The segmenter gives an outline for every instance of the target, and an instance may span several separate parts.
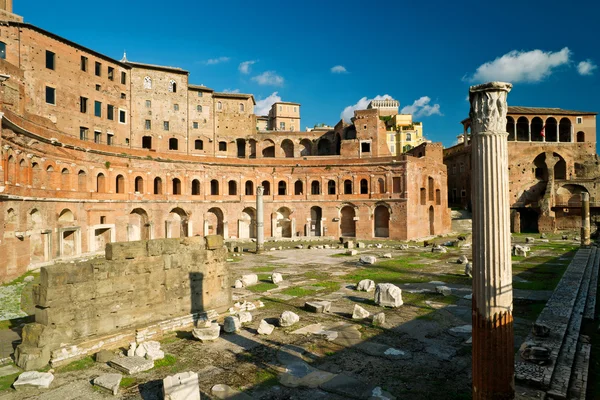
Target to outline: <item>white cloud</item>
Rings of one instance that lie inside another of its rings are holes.
[[[245,61],[239,64],[238,69],[241,73],[245,74],[249,74],[250,72],[250,67],[254,64],[258,62],[258,60],[248,60],[250,61]]]
[[[252,80],[256,81],[258,84],[263,85],[282,86],[284,82],[284,78],[281,76],[276,74],[275,71],[266,71],[261,74],[253,77],[252,76]]]
[[[350,122],[352,117],[354,117],[354,110],[361,110],[366,109],[369,103],[373,100],[377,100],[392,99],[392,97],[387,94],[384,95],[378,95],[373,98],[369,99],[366,97],[364,97],[359,100],[353,105],[345,107],[341,113],[340,118],[347,122]]]
[[[238,89],[230,89],[228,88],[223,90],[224,93],[240,93],[240,90]]]
[[[596,65],[589,59],[585,61],[581,61],[577,66],[577,70],[580,75],[592,75],[594,70],[597,69],[597,65]]]
[[[277,102],[281,102],[281,98],[282,97],[278,96],[278,92],[274,92],[266,98],[261,100],[257,100],[254,109],[254,113],[259,116],[263,115],[267,115],[270,110],[272,105]]]
[[[340,65],[337,65],[333,67],[329,70],[333,73],[342,74],[343,74],[348,72],[346,68],[344,66]]]
[[[412,102],[412,105],[406,106],[401,109],[401,114],[411,114],[415,117],[426,117],[434,115],[443,115],[440,111],[440,105],[436,104],[430,105],[431,100],[428,96],[424,96]]]
[[[568,64],[570,60],[571,51],[566,47],[557,52],[545,52],[538,49],[526,52],[522,51],[514,50],[494,60],[479,66],[472,76],[466,76],[462,79],[472,82],[503,81],[512,82],[540,82],[552,74],[554,68]]]
[[[230,57],[217,57],[219,58],[209,59],[204,63],[207,65],[213,65],[221,63],[228,62],[230,59]]]

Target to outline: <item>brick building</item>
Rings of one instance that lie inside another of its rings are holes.
[[[508,149],[510,185],[511,225],[513,232],[549,232],[579,228],[581,223],[580,203],[580,192],[589,192],[592,211],[600,211],[600,172],[596,150],[596,113],[549,108],[509,106],[507,114]],[[448,169],[448,200],[450,205],[471,209],[471,147],[469,138],[470,120],[466,119],[462,122],[464,132],[459,144],[444,150],[444,162]]]
[[[256,236],[256,186],[265,187],[265,237],[282,238],[313,236],[408,239],[449,232],[450,226],[446,188],[447,177],[440,144],[422,144],[406,154],[393,156],[386,142],[386,126],[376,109],[357,110],[352,124],[341,121],[331,130],[300,131],[299,105],[288,103],[290,114],[272,116],[298,122],[296,131],[258,131],[254,97],[248,94],[219,93],[205,86],[190,84],[187,70],[114,59],[24,22],[12,13],[11,2],[6,1],[0,13],[0,105],[1,119],[0,154],[0,224],[2,228],[0,282],[11,279],[31,268],[61,259],[102,252],[107,242],[217,234],[226,238],[252,238]]]

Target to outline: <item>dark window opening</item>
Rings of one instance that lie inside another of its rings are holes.
[[[113,120],[114,118],[114,106],[109,104],[107,106],[107,119],[109,120]]]
[[[54,105],[56,104],[56,89],[51,87],[46,86],[45,94],[46,99],[46,103]]]
[[[83,113],[87,113],[87,101],[88,99],[84,97],[80,97],[80,112]]]
[[[335,195],[336,193],[336,184],[334,180],[329,180],[328,185],[328,194],[331,195]]]
[[[54,70],[55,68],[55,53],[50,51],[46,50],[46,68],[49,69]]]
[[[80,66],[82,71],[86,72],[88,69],[88,58],[84,56],[81,56],[81,64]]]
[[[108,79],[112,81],[114,80],[114,68],[109,66],[108,69]]]
[[[344,194],[352,194],[352,181],[350,180],[345,180],[344,183]]]
[[[371,151],[371,143],[367,142],[362,142],[361,145],[361,152],[366,153],[372,152]]]
[[[102,64],[99,62],[95,62],[95,75],[97,76],[101,76],[101,72]]]
[[[126,72],[121,72],[121,84],[126,84],[127,78]]]
[[[219,142],[219,151],[227,151],[227,143],[223,141]]]
[[[124,110],[119,110],[119,122],[122,123],[126,123],[126,111]]]
[[[194,146],[195,150],[203,150],[203,141],[204,140],[196,139],[194,143]]]
[[[150,136],[143,136],[142,139],[142,148],[145,149],[152,149],[152,137]]]
[[[102,103],[98,101],[95,101],[94,106],[94,115],[97,117],[101,117]]]
[[[192,195],[200,195],[200,184],[199,180],[195,179],[192,182]]]
[[[169,141],[169,150],[178,150],[178,139],[174,138],[170,138]]]
[[[278,186],[278,195],[286,195],[286,191],[287,187],[286,186],[286,182],[284,181],[279,181]]]

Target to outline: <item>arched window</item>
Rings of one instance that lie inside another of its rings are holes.
[[[319,195],[320,193],[320,182],[316,180],[315,180],[311,182],[311,194],[314,195]]]
[[[302,195],[303,193],[303,183],[301,180],[297,180],[294,185],[294,194],[297,195]]]
[[[143,178],[140,176],[139,176],[135,178],[134,185],[134,191],[137,193],[143,193],[144,189],[143,188]]]
[[[202,106],[203,105],[197,105],[197,112],[201,112],[200,113],[203,111]]]
[[[365,179],[361,179],[360,184],[360,194],[368,194],[369,190],[368,186],[368,181]]]
[[[178,139],[174,138],[170,138],[169,141],[169,150],[178,150]]]
[[[245,195],[253,195],[254,193],[253,186],[253,182],[251,181],[246,181],[245,186]]]
[[[378,179],[379,193],[383,194],[384,192],[385,194],[385,183],[384,179],[380,178]]]
[[[157,177],[154,180],[154,194],[158,194],[158,195],[162,194],[162,182],[161,178]]]
[[[176,93],[177,91],[177,85],[175,81],[170,79],[168,88],[169,92]]]
[[[279,181],[278,186],[278,195],[286,195],[287,193],[287,187],[286,182],[282,180],[283,181]]]
[[[175,195],[181,195],[181,182],[178,178],[174,178],[172,181],[172,194]]]
[[[582,131],[578,131],[576,135],[576,138],[577,142],[585,142],[585,133]]]
[[[213,179],[210,183],[211,187],[211,192],[210,190],[211,195],[219,195],[219,183],[218,181]]]
[[[344,194],[352,194],[352,181],[350,180],[345,180],[344,183]]]
[[[70,190],[70,177],[69,170],[65,168],[61,170],[61,189],[64,190]],[[20,165],[23,170],[24,167],[24,161],[22,160]]]
[[[230,180],[228,183],[229,195],[237,195],[237,182],[233,180]]]
[[[245,107],[243,103],[239,103],[239,110],[240,112],[244,112]]]
[[[203,150],[203,140],[200,139],[196,139],[194,142],[194,149],[197,150]]]
[[[217,103],[217,110],[222,110],[222,102],[220,101],[218,102]]]
[[[124,189],[125,181],[123,175],[118,175],[116,178],[116,189],[115,187],[116,193],[124,193],[125,187]]]
[[[406,133],[406,141],[410,141],[412,140],[412,136],[411,133]]]
[[[4,42],[0,42],[0,59],[6,59],[6,44]]]
[[[105,191],[105,176],[101,173],[97,175],[97,187],[96,191],[99,193],[104,193]]]
[[[336,184],[334,180],[329,180],[328,183],[328,194],[331,195],[335,195],[336,193]]]
[[[143,85],[144,89],[152,89],[152,79],[148,76],[147,75],[144,79],[144,81]]]
[[[192,182],[192,195],[200,195],[200,183],[198,179],[194,179]]]
[[[78,191],[86,191],[87,189],[87,177],[85,171],[81,170],[80,170],[78,174]]]
[[[270,195],[270,182],[268,181],[263,181],[261,185],[262,185],[264,190],[263,189],[263,194],[266,195]]]

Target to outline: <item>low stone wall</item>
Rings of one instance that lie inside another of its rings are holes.
[[[227,253],[221,236],[209,236],[130,242],[107,243],[105,259],[96,259],[80,263],[56,265],[41,268],[41,284],[34,286],[34,299],[36,306],[36,323],[24,326],[22,343],[15,354],[17,364],[26,369],[39,368],[52,360],[58,362],[94,352],[104,347],[117,347],[143,331],[154,330],[158,336],[167,331],[192,326],[194,321],[207,311],[223,311],[231,305],[231,287],[227,270],[224,263]]]

